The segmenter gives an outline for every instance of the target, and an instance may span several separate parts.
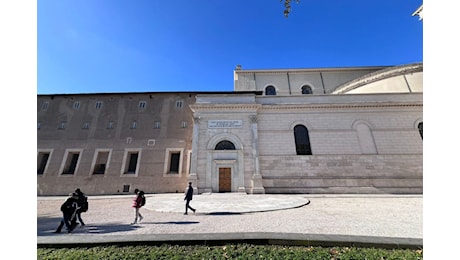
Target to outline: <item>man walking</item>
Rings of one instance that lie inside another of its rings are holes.
[[[188,186],[184,200],[186,200],[185,211],[184,215],[187,215],[188,209],[191,209],[195,214],[196,210],[197,209],[192,208],[189,204],[192,199],[193,195],[193,191],[192,182],[189,182],[189,186]]]

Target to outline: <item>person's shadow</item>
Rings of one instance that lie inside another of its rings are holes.
[[[134,225],[121,223],[109,223],[98,225],[88,225],[82,226],[78,225],[71,233],[77,234],[86,233],[99,234],[103,234],[119,232],[124,232],[134,230],[143,227],[141,226],[146,224],[167,225],[179,225],[198,224],[201,222],[195,221],[168,221],[166,222],[142,222]],[[64,226],[61,233],[54,233],[60,223],[61,218],[55,217],[37,217],[37,236],[49,236],[54,235],[67,234],[67,230]]]

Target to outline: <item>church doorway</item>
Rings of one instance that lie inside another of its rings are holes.
[[[219,168],[219,192],[231,192],[231,168]]]

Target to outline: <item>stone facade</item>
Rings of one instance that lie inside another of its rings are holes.
[[[191,106],[194,116],[200,123],[195,125],[193,154],[190,180],[197,184],[198,192],[219,192],[220,168],[231,169],[231,191],[254,193],[422,193],[423,188],[422,165],[423,153],[421,125],[423,111],[422,64],[413,64],[399,67],[360,68],[342,69],[251,71],[235,70],[235,90],[255,91],[251,93],[236,92],[232,95],[204,94],[197,95],[197,102]],[[308,132],[310,154],[298,154],[294,131],[296,126],[304,127]],[[220,150],[215,145],[227,141],[234,144],[234,149]],[[302,86],[308,86],[313,93],[302,94]],[[221,127],[215,127],[208,122],[221,122]],[[231,122],[239,122],[236,127],[228,126]],[[266,92],[269,87],[276,89],[273,93]]]
[[[38,195],[65,195],[77,187],[89,194],[123,194],[139,188],[148,193],[182,192],[191,180],[197,193],[220,192],[267,193],[423,193],[423,64],[411,64],[403,66],[270,70],[234,70],[234,92],[167,93],[118,93],[53,95],[38,95],[37,191]]]

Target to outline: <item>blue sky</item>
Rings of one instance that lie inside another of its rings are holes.
[[[301,0],[299,4],[293,3],[289,19],[283,16],[284,5],[278,0],[205,0],[182,0],[170,1],[148,0],[58,0],[37,0],[37,94],[120,92],[206,91],[233,91],[233,70],[237,64],[241,64],[243,69],[298,68],[396,65],[423,61],[423,22],[410,15],[423,3],[419,0],[374,0],[322,1]]]

